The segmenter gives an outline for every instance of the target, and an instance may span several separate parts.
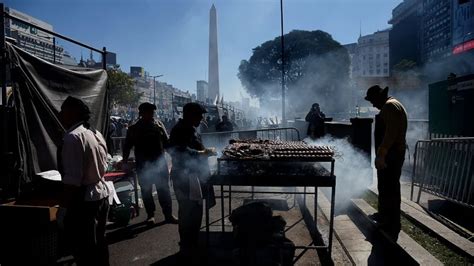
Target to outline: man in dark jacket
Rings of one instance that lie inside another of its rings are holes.
[[[208,160],[209,156],[217,155],[214,148],[205,148],[196,129],[200,124],[203,118],[203,114],[207,112],[204,107],[197,103],[188,103],[183,108],[183,116],[173,128],[170,135],[170,154],[172,158],[173,167],[171,173],[171,177],[178,202],[179,209],[178,213],[180,242],[180,251],[183,256],[189,259],[192,252],[196,250],[203,212],[203,197],[208,193],[213,193],[211,189],[207,188],[205,183],[210,175]]]
[[[406,145],[407,115],[404,107],[399,101],[392,97],[388,97],[388,86],[384,89],[377,85],[368,88],[367,93],[366,100],[372,103],[374,107],[380,110],[379,114],[375,117],[375,125],[374,134],[376,153],[375,165],[377,169],[378,187],[379,196],[378,199],[378,213],[372,217],[372,218],[390,233],[393,238],[397,239],[400,228],[400,205],[401,201],[400,186],[400,180],[401,172],[404,161]]]
[[[324,136],[324,128],[325,114],[321,111],[318,103],[314,103],[311,109],[308,113],[305,119],[309,124],[308,126],[307,135],[312,139],[316,139],[321,137]]]
[[[147,214],[147,221],[151,223],[155,222],[154,218],[155,204],[152,193],[153,185],[155,185],[158,195],[159,202],[161,206],[166,222],[171,223],[178,223],[177,219],[172,214],[172,203],[169,184],[169,170],[164,156],[165,148],[168,143],[168,135],[164,126],[161,121],[154,119],[156,105],[149,103],[142,103],[139,107],[139,111],[140,119],[133,125],[129,127],[123,149],[123,158],[125,163],[128,161],[131,148],[135,147],[134,151],[136,163],[136,167],[144,203]]]

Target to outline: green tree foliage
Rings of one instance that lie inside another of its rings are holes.
[[[338,109],[343,109],[341,101],[349,96],[348,90],[349,68],[350,63],[347,50],[336,41],[332,39],[331,35],[319,30],[311,31],[294,30],[284,36],[284,61],[285,77],[287,88],[289,112],[301,112],[307,110],[312,102],[319,102],[321,106],[332,111],[343,111]],[[238,76],[243,86],[251,96],[259,98],[261,103],[273,100],[281,96],[281,70],[282,66],[281,53],[281,36],[268,41],[253,49],[253,53],[249,60],[242,60],[239,69]]]
[[[111,69],[107,71],[108,75],[108,90],[110,99],[112,104],[125,105],[129,105],[129,104],[133,106],[137,104],[142,94],[137,92],[134,88],[134,81],[128,74],[123,72],[119,69]]]

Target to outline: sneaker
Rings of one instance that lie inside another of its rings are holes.
[[[154,216],[148,216],[146,222],[148,224],[153,224],[151,225],[155,224],[155,220]]]
[[[165,217],[165,222],[171,224],[178,224],[178,220],[175,216],[171,215]]]

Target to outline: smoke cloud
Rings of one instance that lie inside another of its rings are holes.
[[[340,210],[347,206],[351,199],[359,196],[371,185],[372,181],[373,169],[368,156],[364,153],[356,148],[346,139],[338,139],[331,136],[326,136],[322,138],[314,141],[309,138],[305,139],[306,142],[312,145],[321,145],[334,147],[336,154],[335,168],[336,182],[336,209]],[[331,170],[326,162],[322,165],[329,170]]]

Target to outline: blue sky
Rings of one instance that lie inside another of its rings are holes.
[[[160,79],[173,85],[177,88],[195,93],[197,79],[207,79],[208,51],[209,10],[213,2],[217,8],[218,18],[219,61],[221,90],[226,100],[238,100],[243,89],[237,76],[237,70],[241,60],[250,58],[253,48],[265,41],[272,39],[280,34],[280,0],[114,0],[6,0],[5,5],[52,24],[55,31],[98,48],[105,46],[109,50],[117,53],[118,62],[123,70],[128,72],[131,65],[143,66],[152,75],[164,74]],[[310,30],[320,29],[330,33],[334,39],[343,44],[355,42],[359,35],[360,24],[362,24],[362,35],[387,28],[392,9],[399,4],[402,0],[284,0],[284,28],[285,34],[293,29]],[[89,50],[69,46],[63,40],[58,43],[65,46],[78,60],[82,51],[85,57],[89,56]],[[94,56],[99,59],[99,55]]]

